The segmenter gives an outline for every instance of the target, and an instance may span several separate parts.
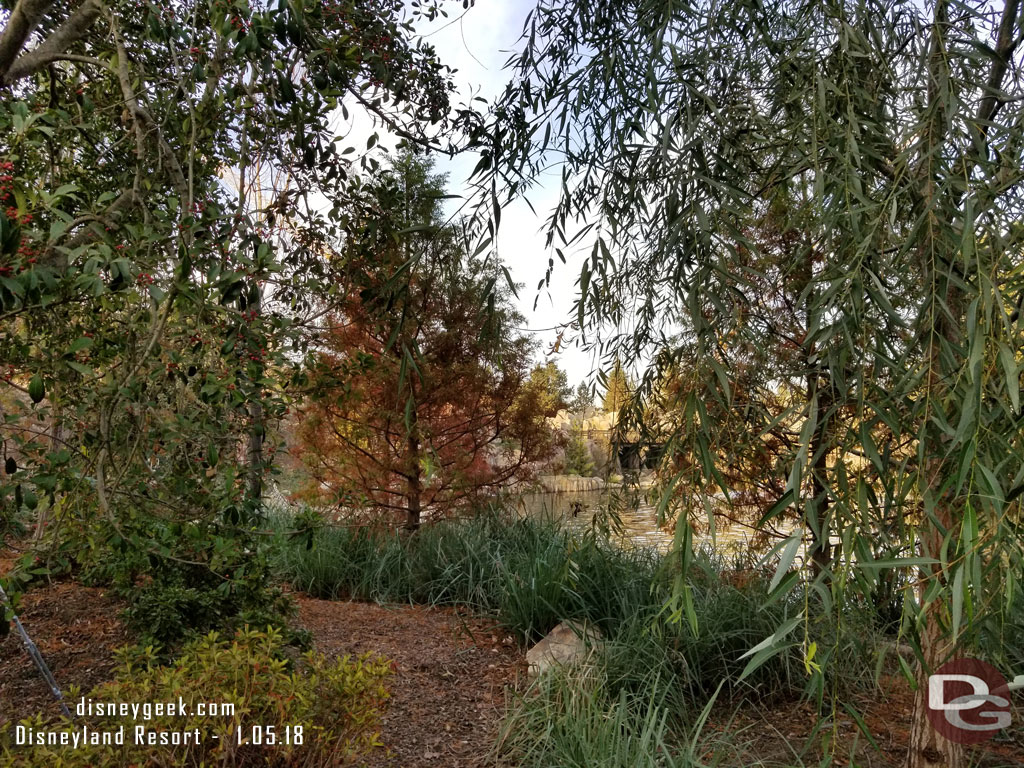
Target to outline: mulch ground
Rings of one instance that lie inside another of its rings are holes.
[[[391,700],[383,719],[380,739],[385,748],[377,750],[366,763],[373,768],[386,766],[451,768],[482,765],[493,744],[504,709],[504,687],[514,685],[527,674],[523,653],[510,638],[488,621],[451,610],[413,606],[382,606],[374,604],[317,600],[299,597],[299,623],[311,631],[316,649],[326,654],[360,654],[372,650],[393,660],[398,668],[389,683]]]
[[[451,768],[484,765],[504,710],[504,691],[526,675],[523,651],[491,622],[447,609],[316,600],[298,596],[299,623],[312,632],[315,649],[329,655],[360,654],[371,650],[395,661],[396,672],[388,682],[390,701],[381,726],[380,739],[384,746],[372,753],[366,764],[374,768],[386,766]],[[65,693],[72,684],[86,693],[94,686],[113,678],[116,665],[112,651],[132,640],[118,618],[124,605],[103,590],[66,582],[32,588],[22,599],[19,616]],[[31,715],[59,716],[59,707],[13,630],[0,640],[0,729]]]
[[[470,768],[486,765],[504,712],[506,688],[520,686],[527,675],[523,651],[493,623],[455,610],[318,600],[298,595],[298,623],[311,631],[316,649],[329,655],[379,653],[395,661],[396,671],[388,683],[391,698],[379,731],[383,747],[370,754],[367,764],[372,768]],[[117,617],[125,606],[103,590],[63,581],[31,589],[23,598],[19,615],[64,690],[76,685],[85,692],[114,676],[113,650],[132,641]],[[714,713],[705,727],[705,746],[713,747],[719,734],[735,751],[738,766],[756,758],[783,765],[792,762],[804,743],[812,746],[800,756],[806,764],[816,764],[821,757],[820,736],[812,736],[819,714],[805,702],[776,702],[759,706],[750,700],[737,710],[727,705]],[[885,681],[884,690],[865,697],[859,706],[879,748],[871,748],[853,720],[839,711],[839,755],[857,739],[858,764],[866,768],[897,768],[903,764],[912,695],[905,681],[897,675]],[[0,728],[35,713],[56,717],[60,710],[14,632],[0,639]],[[1014,726],[972,753],[973,764],[987,767],[1024,766],[1024,712],[1016,712]]]
[[[715,745],[717,734],[736,754],[735,766],[754,764],[757,759],[772,765],[822,765],[823,756],[829,752],[836,756],[831,764],[836,768],[849,766],[851,751],[859,768],[900,768],[904,767],[909,743],[914,694],[908,682],[898,674],[884,676],[878,689],[856,696],[852,702],[870,732],[873,743],[864,735],[855,719],[840,707],[833,713],[826,709],[819,714],[815,706],[806,701],[775,701],[761,705],[748,699],[738,707],[726,703],[712,713],[705,727],[708,745]],[[966,764],[976,768],[1024,768],[1024,712],[1019,709],[1014,714],[1014,724],[985,743],[965,748]],[[829,728],[820,728],[822,719],[829,720],[834,717],[836,724],[834,736]]]
[[[116,664],[112,654],[115,649],[130,642],[130,637],[118,618],[125,605],[102,589],[85,587],[71,582],[63,582],[30,589],[22,598],[18,615],[65,694],[70,686],[76,686],[87,692],[96,685],[113,677]],[[0,728],[36,713],[55,717],[60,715],[59,706],[34,664],[12,624],[10,633],[0,640]]]

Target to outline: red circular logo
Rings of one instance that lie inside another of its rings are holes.
[[[967,745],[983,742],[1011,723],[1010,696],[1006,680],[996,668],[978,659],[964,658],[948,661],[928,678],[927,703],[927,714],[933,727],[949,741]]]

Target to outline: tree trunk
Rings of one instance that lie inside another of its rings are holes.
[[[828,519],[829,499],[825,480],[828,466],[828,453],[827,446],[831,444],[829,413],[833,403],[831,390],[822,386],[820,354],[813,343],[808,344],[807,335],[812,324],[816,295],[813,284],[814,278],[814,248],[808,245],[802,268],[802,280],[801,293],[805,296],[802,361],[806,378],[806,401],[809,405],[817,397],[816,421],[810,442],[808,458],[811,462],[811,500],[805,514],[805,522],[812,539],[809,551],[812,572],[815,577],[832,566],[832,554]]]
[[[262,496],[263,454],[262,448],[264,432],[264,421],[262,404],[257,399],[249,403],[250,425],[247,454],[247,483],[246,498],[258,504]]]
[[[931,161],[945,140],[946,122],[950,106],[940,85],[950,77],[944,42],[949,31],[948,0],[936,0],[929,44],[928,65],[930,79],[927,97],[927,120],[923,141],[924,152],[921,163],[921,212],[927,217],[923,227],[919,253],[923,285],[931,286],[933,307],[937,307],[925,350],[928,364],[927,401],[935,409],[942,409],[949,399],[949,382],[959,375],[960,360],[943,360],[942,343],[947,342],[953,350],[958,349],[964,308],[963,291],[948,276],[957,272],[951,268],[960,246],[943,227],[942,199],[937,199],[941,181],[937,165]],[[949,598],[944,595],[923,608],[920,636],[923,663],[917,673],[918,682],[911,724],[911,739],[905,764],[906,768],[959,768],[963,762],[963,750],[936,732],[928,719],[928,677],[949,653],[950,637],[956,636],[956,628],[950,628],[949,636],[944,632],[941,611],[948,610]],[[947,470],[943,458],[945,441],[940,430],[934,426],[931,413],[926,412],[921,438],[927,441],[926,456],[932,456],[919,470],[927,473],[921,484],[926,502],[919,528],[921,556],[940,560],[945,531],[953,530],[960,516],[955,501],[943,488]],[[937,564],[922,570],[918,598],[922,598],[931,579],[944,580],[941,566]],[[951,211],[960,205],[949,201]]]
[[[253,503],[253,509],[258,509],[262,496],[263,462],[263,444],[265,432],[264,412],[261,401],[262,387],[260,382],[263,372],[262,365],[259,365],[256,380],[252,383],[253,387],[248,408],[250,419],[247,454],[247,468],[246,499]],[[262,290],[257,283],[252,295],[254,300],[249,306],[258,317],[262,308]]]
[[[420,470],[420,443],[415,420],[407,438],[408,458],[407,487],[406,491],[407,509],[406,529],[411,532],[416,530],[421,524],[421,507],[422,485]]]
[[[914,701],[909,748],[906,761],[906,768],[955,768],[963,763],[963,749],[961,745],[949,741],[933,728],[927,714],[928,675],[943,662],[949,651],[948,644],[943,637],[938,617],[928,616],[920,639],[925,662],[918,671],[917,678],[918,691]],[[938,605],[928,607],[928,614],[932,614]]]
[[[53,412],[50,434],[50,452],[58,452],[61,448],[63,441],[63,429],[62,410],[56,398],[56,391],[50,393],[54,401]],[[40,542],[52,517],[56,496],[54,496],[54,502],[41,505],[38,509],[35,529],[32,538],[33,542]]]
[[[830,540],[829,514],[829,499],[823,478],[827,468],[827,451],[822,449],[812,466],[812,500],[814,525],[809,525],[812,541],[809,553],[810,555],[812,571],[815,576],[831,568],[833,556]],[[826,421],[819,420],[818,426],[813,434],[810,447],[812,458],[828,440]]]

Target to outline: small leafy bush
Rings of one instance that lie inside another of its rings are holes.
[[[173,767],[210,766],[332,766],[349,764],[378,744],[376,731],[388,694],[384,684],[393,667],[390,661],[367,654],[355,659],[348,656],[332,659],[310,651],[293,664],[285,656],[285,640],[278,630],[257,631],[244,628],[228,641],[214,632],[185,646],[179,658],[171,666],[160,666],[153,651],[132,646],[120,652],[121,667],[115,681],[92,689],[85,700],[104,704],[118,702],[151,703],[185,701],[187,715],[152,713],[152,719],[125,717],[79,717],[74,721],[45,722],[40,716],[20,724],[37,730],[80,729],[84,725],[98,732],[124,730],[124,745],[79,746],[15,745],[14,727],[0,734],[0,767],[25,768],[42,765],[57,768],[140,765]],[[141,726],[149,732],[184,733],[199,729],[200,742],[181,745],[135,744],[136,729]],[[214,716],[196,714],[199,704],[233,705],[233,714]],[[82,695],[74,690],[68,698],[73,710]],[[270,732],[277,743],[270,744]]]
[[[129,629],[139,637],[139,645],[153,644],[170,655],[186,642],[211,631],[231,633],[243,626],[274,626],[287,632],[287,620],[294,608],[275,583],[262,541],[244,528],[224,526],[215,517],[183,522],[170,522],[146,518],[132,520],[115,528],[101,522],[91,525],[71,524],[61,547],[71,555],[84,583],[110,587],[128,603],[124,617]]]

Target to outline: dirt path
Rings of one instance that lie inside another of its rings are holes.
[[[381,728],[382,747],[369,757],[370,768],[393,767],[467,768],[484,764],[504,709],[504,688],[526,675],[522,651],[490,622],[446,609],[315,600],[297,595],[298,623],[311,631],[315,648],[326,654],[359,654],[371,650],[393,659],[398,670],[388,683],[392,698]],[[65,693],[72,684],[85,691],[113,677],[116,665],[112,651],[132,640],[118,618],[124,604],[101,590],[67,582],[31,589],[23,599],[19,615]],[[36,713],[51,717],[59,716],[58,707],[14,632],[0,639],[0,728]]]
[[[395,661],[398,670],[390,683],[391,700],[381,728],[381,740],[386,747],[373,754],[367,764],[375,768],[386,766],[446,768],[480,766],[491,749],[504,708],[504,686],[513,685],[527,673],[522,651],[490,622],[445,609],[327,601],[298,598],[300,623],[312,632],[317,650],[331,654],[358,654],[368,651],[379,652]]]

